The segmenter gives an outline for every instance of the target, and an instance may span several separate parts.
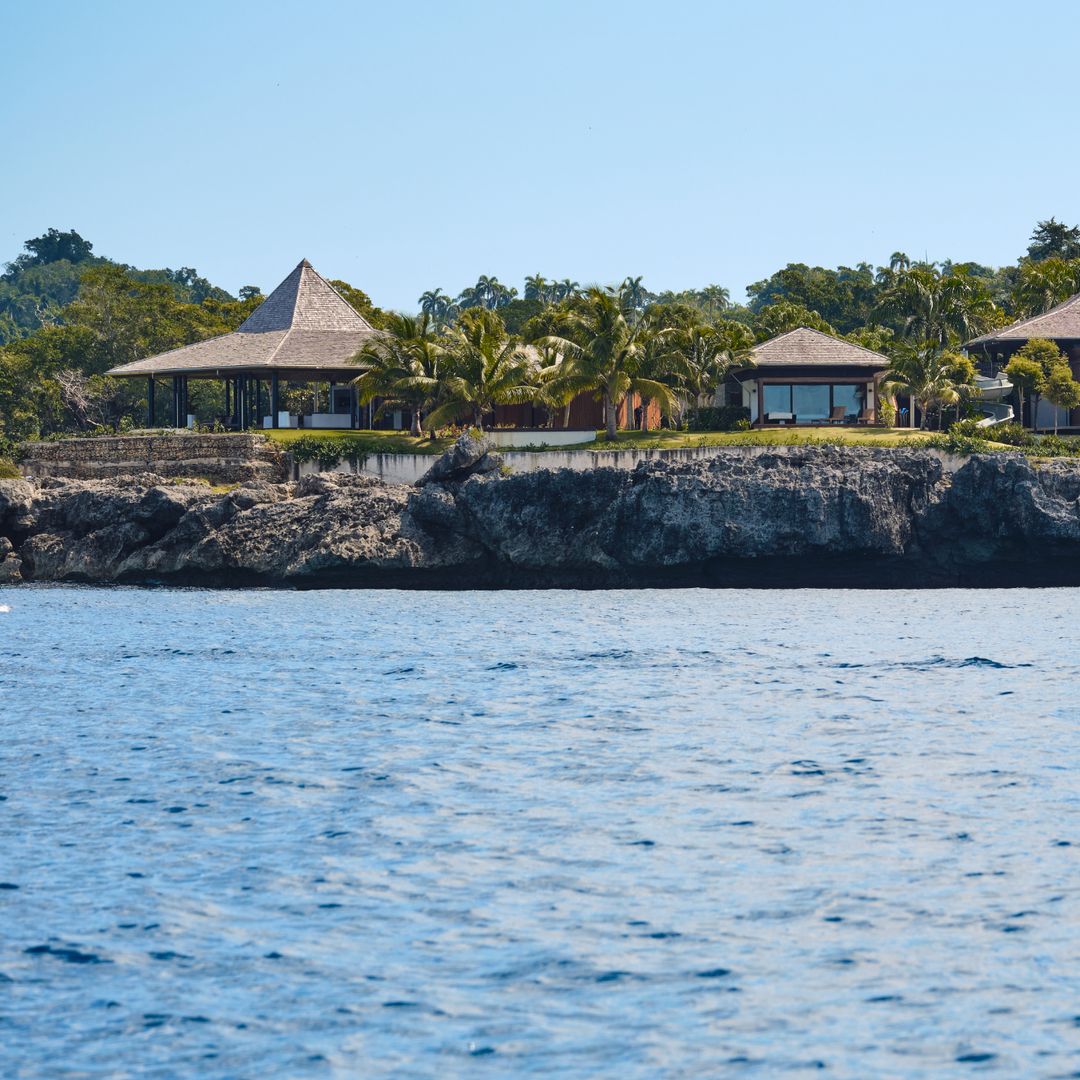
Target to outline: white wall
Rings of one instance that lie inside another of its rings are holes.
[[[596,430],[519,430],[496,430],[485,433],[485,437],[497,447],[549,446],[554,447],[577,445],[596,441],[597,435]]]
[[[803,449],[778,446],[741,446],[727,447],[708,446],[695,448],[599,451],[579,450],[570,451],[560,450],[532,452],[508,451],[499,454],[511,472],[521,473],[564,468],[580,471],[596,468],[612,468],[633,469],[639,462],[648,460],[685,461],[707,460],[721,453],[735,453],[748,458]],[[373,476],[387,483],[414,484],[437,459],[436,455],[378,454],[371,455],[357,467],[342,461],[332,472]],[[926,451],[940,458],[947,472],[954,472],[966,462],[966,458],[956,457],[936,451]],[[320,471],[317,463],[307,462],[299,466],[298,476],[312,475]]]

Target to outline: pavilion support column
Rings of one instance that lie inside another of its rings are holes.
[[[241,431],[247,430],[248,426],[248,413],[249,409],[248,396],[248,380],[243,376],[239,376],[237,383],[238,419],[238,426]]]
[[[230,380],[227,378],[223,381],[224,385],[224,407],[223,412],[225,417],[228,418],[230,414]]]
[[[234,428],[239,429],[241,421],[240,402],[240,378],[237,376],[233,378],[233,407],[232,416]]]
[[[153,376],[148,376],[147,387],[147,427],[151,429],[154,425],[155,413],[155,385]]]
[[[254,395],[254,411],[252,421],[254,427],[261,427],[263,414],[262,407],[262,385],[261,380],[256,379],[254,384],[255,388]]]
[[[188,376],[181,376],[181,422],[180,426],[186,427],[188,422],[189,406]]]
[[[181,376],[174,376],[172,388],[172,426],[178,429],[181,425],[180,421],[181,403]]]
[[[275,370],[271,375],[270,384],[270,403],[271,425],[276,430],[279,426],[279,410],[280,406],[279,383],[279,377]]]

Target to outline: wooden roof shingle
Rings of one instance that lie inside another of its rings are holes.
[[[1044,313],[1017,321],[1004,328],[990,332],[968,342],[964,348],[1002,343],[1023,342],[1035,338],[1057,340],[1080,340],[1080,292]]]
[[[866,348],[807,327],[801,327],[781,334],[754,347],[750,352],[758,367],[778,366],[821,367],[856,366],[866,368],[887,368],[890,362],[885,356]]]
[[[321,370],[348,367],[351,359],[377,331],[304,259],[234,332],[116,367],[107,374],[123,376],[186,374],[259,369],[276,370],[296,369]]]

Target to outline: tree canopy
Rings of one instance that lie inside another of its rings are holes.
[[[365,390],[409,367],[411,379],[431,379],[422,395],[399,382],[395,397],[418,418],[446,405],[446,416],[467,398],[480,411],[515,397],[486,386],[524,387],[539,387],[540,400],[552,404],[576,386],[603,398],[610,427],[619,396],[629,387],[670,409],[706,399],[720,373],[751,344],[804,325],[842,337],[894,358],[897,378],[927,388],[938,378],[956,382],[956,366],[947,357],[967,340],[1021,317],[1039,314],[1080,291],[1080,228],[1051,218],[1037,222],[1026,251],[1013,265],[995,268],[966,260],[919,261],[896,249],[880,266],[863,261],[831,268],[793,262],[747,287],[747,303],[737,303],[723,284],[653,290],[642,275],[631,273],[607,285],[583,284],[572,277],[531,273],[517,287],[486,273],[455,293],[431,288],[416,300],[424,323],[378,309],[366,292],[341,279],[330,283],[374,326],[400,341],[395,357],[385,356],[386,379],[368,378]],[[233,330],[263,298],[257,286],[245,285],[235,297],[190,267],[141,269],[95,254],[94,245],[74,230],[50,229],[29,240],[0,276],[0,441],[83,426],[96,417],[137,419],[139,390],[112,385],[103,373],[112,366]],[[533,343],[529,371],[515,368],[523,341]],[[1036,396],[1052,372],[1045,364],[1038,384],[1023,387]],[[454,362],[461,367],[457,392],[448,383]],[[941,404],[950,394],[934,390],[926,402]],[[489,370],[475,366],[482,352]]]

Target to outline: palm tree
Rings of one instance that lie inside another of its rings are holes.
[[[878,308],[898,319],[903,337],[913,341],[931,342],[940,348],[946,346],[954,338],[966,340],[990,329],[1000,321],[1000,312],[982,283],[969,271],[957,268],[948,274],[939,273],[932,265],[919,264],[898,273],[892,285],[883,291]]]
[[[408,408],[411,414],[410,434],[418,438],[422,433],[421,420],[424,411],[440,392],[440,368],[444,347],[436,336],[431,315],[425,311],[419,317],[392,313],[388,315],[385,331],[369,340],[353,359],[365,370],[355,381],[360,403],[365,404],[377,397],[385,399],[379,409],[380,415],[389,404],[400,404]]]
[[[527,349],[507,334],[504,323],[497,313],[482,309],[474,309],[465,313],[446,344],[446,353],[441,376],[442,402],[426,417],[425,425],[430,431],[470,413],[475,425],[482,429],[484,416],[498,405],[523,404],[536,399],[540,393],[540,384],[533,362]]]
[[[435,288],[435,289],[424,292],[418,300],[421,311],[436,318],[442,305],[449,302],[449,298],[442,292],[441,288]]]
[[[901,345],[894,352],[889,369],[882,380],[880,390],[889,393],[901,392],[908,395],[911,402],[910,426],[914,427],[915,406],[919,407],[921,414],[920,428],[925,428],[930,407],[934,405],[941,407],[957,403],[961,396],[954,378],[953,357],[941,349],[936,342],[929,341],[916,345]]]
[[[717,311],[722,311],[730,306],[730,291],[725,287],[714,284],[710,284],[698,292],[698,298],[706,307],[710,314],[715,315]]]
[[[669,328],[656,329],[647,319],[633,323],[628,309],[613,290],[591,287],[559,313],[556,320],[557,332],[540,339],[541,345],[556,351],[564,358],[561,371],[550,383],[548,391],[552,396],[568,400],[578,393],[594,391],[602,400],[607,439],[617,438],[617,410],[619,402],[630,392],[636,392],[647,398],[657,400],[666,411],[674,408],[675,396],[669,386],[642,371],[650,338],[671,338],[675,332]]]
[[[1019,269],[1017,283],[1013,293],[1018,313],[1027,316],[1042,314],[1071,296],[1080,290],[1080,259],[1067,261],[1056,257],[1051,257],[1039,262],[1030,262],[1022,264]]]
[[[543,276],[538,273],[525,278],[525,287],[524,298],[527,300],[532,299],[546,301],[548,296],[548,283]]]
[[[580,291],[580,287],[579,283],[567,278],[555,284],[555,300],[560,301],[570,299],[579,295]]]
[[[640,311],[646,304],[649,294],[642,284],[643,276],[631,277],[627,276],[621,284],[619,291],[625,305],[633,310]]]
[[[754,366],[748,350],[753,344],[753,334],[739,323],[724,326],[696,323],[679,330],[675,340],[676,350],[681,362],[679,366],[680,383],[696,409],[715,398],[716,392],[733,371]]]

